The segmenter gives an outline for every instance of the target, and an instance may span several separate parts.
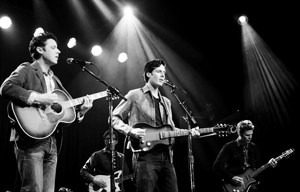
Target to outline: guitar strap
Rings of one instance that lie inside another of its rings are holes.
[[[60,80],[54,75],[53,74],[53,78],[54,78],[56,83],[60,89],[62,89],[72,100],[72,97],[68,92],[63,86]]]

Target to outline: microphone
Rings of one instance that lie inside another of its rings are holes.
[[[166,78],[164,81],[164,85],[165,84],[174,89],[178,88],[168,80]]]
[[[79,60],[73,58],[69,58],[66,60],[68,64],[79,64],[83,66],[86,65],[92,65],[92,62]]]

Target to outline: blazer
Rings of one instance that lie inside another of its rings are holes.
[[[22,107],[29,107],[28,101],[30,94],[34,91],[40,93],[46,93],[47,89],[45,80],[42,69],[37,61],[32,62],[34,63],[25,62],[21,64],[13,71],[9,77],[5,79],[0,88],[0,94],[5,98],[9,100],[15,104]],[[57,140],[57,144],[58,152],[60,151],[62,142],[62,131],[61,126],[58,125],[57,129],[54,133]],[[72,98],[63,86],[60,80],[56,76],[52,76],[55,84],[55,89],[60,89],[64,91],[70,98]],[[19,136],[17,132],[13,128],[10,140],[18,140]],[[34,141],[37,142],[39,141]]]

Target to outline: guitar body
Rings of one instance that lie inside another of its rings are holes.
[[[146,123],[138,123],[133,126],[133,128],[139,128],[146,129],[146,133],[142,141],[131,137],[130,140],[132,149],[134,152],[147,151],[151,150],[152,148],[158,144],[169,145],[175,144],[174,143],[174,138],[171,138],[161,139],[161,135],[160,134],[164,132],[168,132],[173,130],[173,127],[170,125],[166,124],[158,127],[154,127]]]
[[[101,188],[97,186],[92,183],[89,184],[88,189],[89,192],[111,192],[111,188],[110,177],[112,176],[108,175],[97,175],[96,174],[95,179],[99,181],[101,180],[105,182],[107,186],[108,187],[102,188]],[[123,173],[121,172],[123,171],[119,170],[114,173],[114,180],[115,192],[121,192],[121,190],[119,186],[119,184],[126,180],[130,179],[134,177],[134,174],[129,175],[125,176],[122,178],[120,178],[120,175]]]
[[[245,185],[239,185],[239,186],[229,183],[224,183],[223,188],[228,192],[248,192],[251,186],[258,183],[255,179],[251,178],[253,177],[251,176],[254,171],[252,168],[248,168],[243,174],[239,175],[238,176],[243,178],[244,184]]]
[[[95,176],[95,179],[98,180],[102,179],[106,184],[108,186],[104,188],[94,187],[93,184],[90,184],[89,187],[89,192],[111,192],[110,175],[99,175]],[[115,192],[119,192],[121,191],[118,184],[116,182],[115,184]]]
[[[55,131],[58,124],[61,123],[71,123],[75,120],[76,116],[75,107],[63,108],[60,104],[60,102],[71,100],[70,99],[67,94],[60,90],[56,90],[52,92],[58,95],[58,102],[59,103],[47,106],[27,107],[21,107],[12,103],[11,104],[11,110],[13,114],[14,118],[18,124],[16,128],[18,132],[21,136],[27,136],[34,139],[44,139],[48,137]]]

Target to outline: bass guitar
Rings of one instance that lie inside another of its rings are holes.
[[[30,139],[44,139],[48,137],[55,131],[58,124],[60,123],[69,124],[73,122],[76,118],[75,106],[82,104],[84,100],[84,96],[76,99],[71,99],[66,93],[58,89],[53,91],[54,94],[57,94],[58,98],[58,102],[54,104],[46,106],[42,105],[38,105],[29,107],[21,107],[11,102],[9,104],[9,114],[13,114],[13,118],[15,122],[17,122],[18,126],[15,126],[18,132],[21,136],[25,136]],[[105,97],[108,95],[107,91],[103,91],[88,96],[93,100]]]
[[[130,138],[131,147],[133,152],[143,152],[151,150],[154,147],[158,144],[168,145],[172,145],[174,142],[174,138],[177,137],[185,136],[189,135],[189,130],[185,129],[174,130],[172,126],[168,124],[163,125],[158,127],[154,127],[146,123],[138,123],[133,126],[133,128],[139,128],[146,129],[146,133],[143,139],[138,139],[131,137]],[[236,131],[235,126],[226,124],[222,124],[224,125],[217,125],[213,127],[205,128],[200,128],[199,131],[200,135],[203,134],[212,133],[216,133],[220,135],[224,136],[231,133],[235,133]]]
[[[244,182],[244,184],[239,186],[231,184],[231,183],[224,182],[223,185],[224,190],[228,192],[248,192],[251,186],[258,183],[254,178],[255,177],[260,173],[272,165],[268,163],[255,170],[254,172],[254,170],[250,168],[246,169],[246,171],[238,177],[242,177]],[[284,158],[288,158],[293,154],[294,154],[295,149],[290,149],[286,151],[279,156],[274,159],[277,161],[277,162]]]
[[[105,182],[107,186],[108,187],[102,188],[98,187],[100,186],[95,185],[92,183],[89,184],[89,192],[111,192],[111,188],[110,177],[112,176],[108,175],[97,175],[96,174],[95,179],[99,181],[101,180]],[[114,172],[115,179],[114,177],[115,192],[120,192],[121,190],[119,184],[126,180],[130,179],[134,177],[134,174],[126,175],[128,176],[121,177],[119,176],[123,173],[122,172],[121,170]]]

